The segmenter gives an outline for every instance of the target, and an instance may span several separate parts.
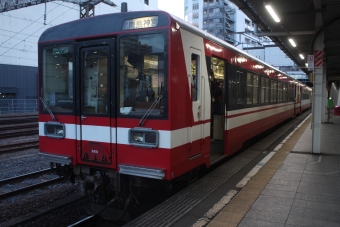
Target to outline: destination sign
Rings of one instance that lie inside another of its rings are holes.
[[[149,17],[144,17],[140,18],[130,19],[124,21],[122,30],[139,29],[154,27],[156,27],[158,24],[158,16],[151,16]]]

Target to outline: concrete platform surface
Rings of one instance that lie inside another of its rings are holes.
[[[330,122],[321,126],[321,145],[320,154],[312,154],[312,141],[311,116],[284,142],[270,159],[249,181],[221,211],[207,223],[203,225],[195,224],[193,226],[223,227],[230,226],[248,227],[255,226],[295,227],[302,226],[319,226],[321,227],[340,226],[340,177],[339,173],[340,155],[340,117],[333,117]]]

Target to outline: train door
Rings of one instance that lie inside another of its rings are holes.
[[[192,101],[191,103],[192,107],[193,121],[189,119],[189,128],[190,132],[188,134],[189,138],[188,139],[190,145],[189,150],[189,158],[194,158],[199,155],[200,155],[201,151],[201,147],[204,141],[204,127],[203,129],[204,123],[204,101],[201,100],[204,98],[204,81],[202,77],[201,69],[202,63],[201,51],[193,48],[190,49],[191,55],[191,67],[190,65],[191,72],[189,75],[189,83],[191,86],[191,95]]]
[[[86,163],[91,162],[100,165],[104,164],[107,165],[112,164],[112,167],[116,167],[115,157],[112,157],[112,138],[114,138],[115,132],[111,130],[111,119],[110,115],[111,111],[110,105],[111,101],[110,93],[114,91],[110,91],[111,75],[112,70],[113,40],[99,40],[80,43],[77,46],[79,57],[79,79],[81,85],[79,91],[80,95],[80,131],[79,138],[81,150],[80,150],[78,158],[80,163]]]
[[[211,105],[211,125],[210,136],[211,140],[210,143],[211,155],[210,153],[211,159],[211,163],[215,161],[224,156],[224,146],[225,112],[225,93],[224,89],[225,85],[226,67],[225,61],[214,57],[211,57],[211,72],[209,77],[210,81]]]
[[[301,114],[301,101],[300,97],[301,95],[300,91],[300,87],[298,83],[296,83],[295,86],[295,115],[299,114],[300,112]]]
[[[297,103],[297,97],[296,84],[291,85],[293,86],[293,88],[294,94],[293,92],[294,96],[294,116],[298,115],[297,114],[296,108],[297,106],[296,101]]]

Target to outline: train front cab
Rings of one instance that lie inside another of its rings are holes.
[[[127,29],[121,34],[104,36],[101,32],[88,36],[92,31],[87,28],[86,20],[99,20],[107,18],[123,24],[129,24],[150,15],[146,12],[140,12],[133,16],[133,20],[128,19],[128,13],[123,18],[114,14],[77,21],[52,28],[44,33],[39,44],[39,63],[40,93],[41,101],[39,118],[40,156],[55,165],[61,175],[74,174],[81,175],[83,179],[93,181],[96,177],[95,172],[99,171],[103,176],[113,179],[115,187],[120,187],[121,178],[137,179],[139,177],[146,179],[172,180],[201,165],[209,165],[209,135],[210,129],[206,130],[210,116],[210,105],[205,105],[205,97],[209,92],[208,77],[203,78],[205,69],[197,69],[195,78],[190,68],[192,62],[204,68],[204,49],[202,39],[200,48],[191,48],[188,60],[186,50],[180,45],[181,35],[176,23],[164,12],[153,12],[150,20],[158,17],[157,24],[150,28]],[[78,29],[75,37],[65,37],[58,43],[55,34],[59,34],[63,37],[67,30],[72,30],[76,25]],[[196,82],[197,92],[190,93],[188,88]],[[142,181],[133,180],[135,184],[144,185]],[[88,37],[82,39],[81,32]]]

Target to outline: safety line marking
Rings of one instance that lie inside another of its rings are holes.
[[[204,216],[204,217],[199,219],[196,223],[193,224],[193,227],[200,227],[204,226],[211,221],[211,219],[225,207],[237,193],[237,191],[235,190],[231,190],[217,202]]]

